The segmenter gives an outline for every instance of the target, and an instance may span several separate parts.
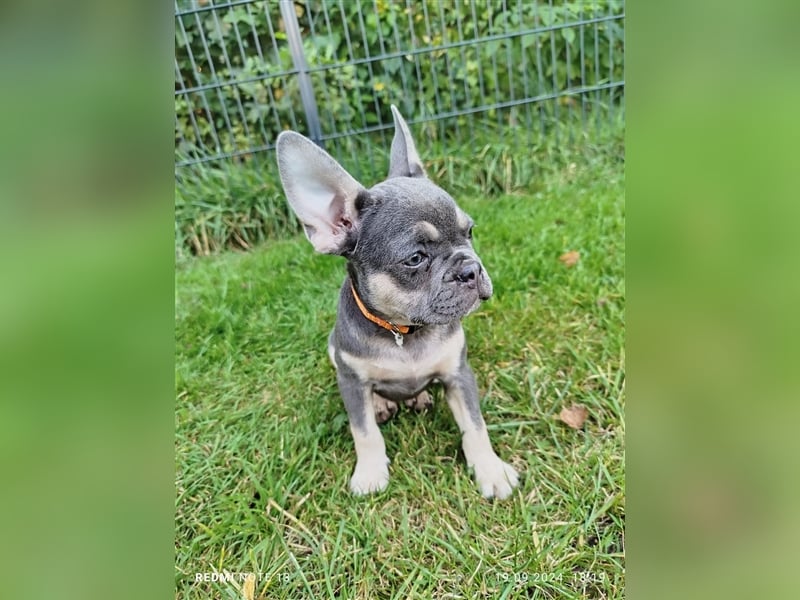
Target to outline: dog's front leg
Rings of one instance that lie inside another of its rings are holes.
[[[447,402],[462,433],[462,446],[468,466],[474,470],[475,479],[484,497],[504,499],[508,497],[518,482],[518,476],[515,470],[497,456],[491,445],[485,423],[480,411],[477,385],[474,376],[467,362],[462,362],[459,372],[444,382]]]
[[[388,465],[390,461],[386,454],[385,443],[376,421],[372,400],[372,391],[369,386],[358,380],[354,373],[349,373],[347,369],[338,371],[337,375],[339,387],[348,415],[352,435],[354,440],[357,459],[356,466],[350,482],[351,491],[357,495],[363,495],[384,490],[388,486],[389,476]]]

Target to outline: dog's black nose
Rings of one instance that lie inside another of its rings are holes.
[[[470,262],[465,262],[455,276],[456,281],[467,284],[471,289],[477,286],[477,279],[480,272],[480,266],[477,262],[469,261]]]

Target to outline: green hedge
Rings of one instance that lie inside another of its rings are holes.
[[[624,6],[622,0],[582,0],[558,2],[552,7],[545,2],[414,1],[413,10],[396,1],[337,2],[316,0],[294,3],[304,40],[304,50],[311,68],[331,66],[312,75],[324,134],[391,122],[388,105],[396,102],[406,114],[418,117],[527,96],[549,94],[623,79],[623,32],[621,19],[576,27],[576,21],[621,14]],[[281,74],[292,71],[293,67],[277,1],[240,5],[183,16],[176,21],[176,61],[185,86],[212,85],[216,81],[240,82],[190,95],[191,106],[184,95],[176,95],[176,151],[181,158],[199,150],[232,152],[271,143],[282,129],[296,126],[291,117],[299,106],[297,77]],[[573,24],[556,30],[444,49],[436,46],[524,30]],[[601,96],[589,94],[581,99],[566,95],[541,107],[557,120],[557,111],[584,101],[584,109]],[[414,48],[434,48],[431,52],[342,66],[346,62]],[[426,133],[435,138],[443,129],[432,124]],[[266,13],[270,17],[275,36],[270,33]]]

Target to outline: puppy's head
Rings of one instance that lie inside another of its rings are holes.
[[[357,291],[368,308],[394,323],[406,325],[444,324],[464,317],[492,294],[492,283],[471,245],[472,221],[446,192],[428,180],[408,127],[396,107],[392,106],[395,124],[388,179],[369,189],[364,188],[331,157],[309,140],[294,132],[282,132],[276,141],[280,176],[290,205],[303,224],[308,238],[318,252],[344,255],[348,260],[348,269]]]

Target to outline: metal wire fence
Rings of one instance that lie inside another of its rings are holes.
[[[378,178],[385,167],[383,149],[389,147],[393,128],[389,105],[394,103],[427,141],[444,140],[453,149],[468,147],[489,134],[513,144],[528,144],[551,130],[566,137],[593,131],[622,110],[624,94],[624,2],[620,0],[425,0],[421,1],[357,0],[257,1],[177,0],[175,6],[176,178],[187,167],[271,160],[277,134],[287,127],[308,135],[359,176]]]

